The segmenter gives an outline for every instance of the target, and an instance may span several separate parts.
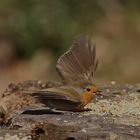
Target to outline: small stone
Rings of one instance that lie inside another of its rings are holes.
[[[110,92],[110,90],[108,89],[106,89],[106,92]]]
[[[41,87],[41,88],[45,88],[46,86],[46,84],[42,84]]]
[[[134,130],[129,131],[132,133],[134,133]]]
[[[83,128],[81,131],[86,133],[87,131],[87,130]]]
[[[125,93],[126,93],[126,89],[121,90]]]
[[[102,94],[100,97],[101,98],[103,98]]]
[[[111,81],[111,85],[116,85],[116,81]]]

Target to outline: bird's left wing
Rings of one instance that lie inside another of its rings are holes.
[[[23,92],[27,92],[25,93],[29,94],[39,100],[45,102],[46,100],[46,102],[50,100],[66,100],[74,102],[81,102],[82,99],[81,98],[80,94],[79,94],[74,90],[70,88],[65,88],[56,87],[52,88],[49,88],[45,90],[28,91],[21,91]]]

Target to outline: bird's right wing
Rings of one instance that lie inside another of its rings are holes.
[[[79,80],[88,82],[93,83],[93,76],[95,71],[97,67],[98,62],[95,57],[96,55],[95,49],[95,45],[91,43],[91,41],[88,37],[82,36],[78,36],[74,41],[74,42],[71,48],[58,59],[56,67],[58,72],[62,78],[63,79],[67,82],[72,82],[79,81]]]

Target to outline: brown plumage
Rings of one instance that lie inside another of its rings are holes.
[[[95,45],[92,44],[90,39],[88,37],[82,36],[78,36],[74,41],[74,42],[71,48],[58,59],[56,66],[56,68],[63,81],[66,84],[55,85],[54,87],[43,89],[45,90],[27,90],[23,89],[21,90],[17,90],[12,93],[13,92],[7,92],[7,94],[0,98],[0,117],[6,119],[16,113],[29,107],[39,108],[46,107],[52,108],[57,110],[70,111],[81,111],[85,110],[84,108],[93,98],[97,92],[98,90],[96,86],[95,86],[93,82],[94,78],[94,73],[97,67],[98,62],[95,58]]]
[[[77,81],[88,82],[93,83],[94,78],[93,76],[95,71],[97,67],[98,62],[95,58],[96,54],[95,53],[95,45],[91,43],[91,41],[88,37],[82,36],[78,36],[74,41],[74,42],[71,48],[58,59],[56,66],[58,72],[62,78],[63,79],[69,83],[72,82]]]

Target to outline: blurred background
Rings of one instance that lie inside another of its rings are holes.
[[[99,61],[99,66],[95,75],[95,83],[110,83],[110,81],[115,81],[118,83],[135,83],[140,82],[140,1],[138,0],[87,0],[88,1],[82,0],[79,1],[75,0],[23,0],[25,1],[17,0],[0,0],[0,91],[4,90],[9,83],[14,82],[21,82],[25,80],[41,80],[45,81],[52,80],[59,80],[58,76],[55,70],[56,61],[61,54],[70,47],[75,36],[82,33],[91,35],[93,40],[96,44],[97,54]]]

